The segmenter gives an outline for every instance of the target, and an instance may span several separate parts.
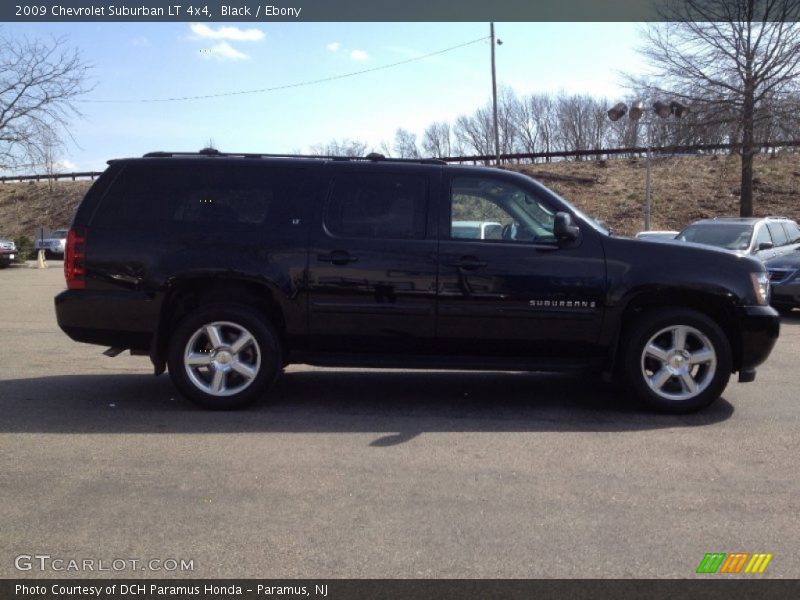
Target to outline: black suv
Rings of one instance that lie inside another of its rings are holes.
[[[741,381],[753,381],[756,367],[767,358],[779,334],[779,316],[769,305],[768,277],[761,262],[714,249],[611,237],[603,227],[551,191],[522,174],[492,168],[451,166],[435,160],[402,161],[382,158],[283,157],[203,151],[199,153],[149,153],[142,158],[114,160],[82,200],[69,233],[64,266],[68,289],[54,299],[59,326],[74,340],[110,346],[106,353],[148,354],[158,375],[167,368],[180,392],[206,408],[239,408],[260,397],[288,363],[336,366],[552,371],[593,369],[620,378],[647,404],[673,413],[700,409],[719,397],[734,371]],[[497,239],[465,239],[455,234],[453,225],[465,221],[489,221],[503,225]]]

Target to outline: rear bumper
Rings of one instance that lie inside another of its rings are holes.
[[[750,306],[741,308],[740,317],[741,345],[739,360],[739,371],[752,371],[767,359],[778,339],[780,327],[780,316],[774,308],[767,306]]]
[[[86,343],[145,351],[149,350],[151,341],[158,319],[160,305],[151,295],[138,292],[119,292],[84,290],[65,290],[55,297],[55,311],[59,327],[73,340]]]

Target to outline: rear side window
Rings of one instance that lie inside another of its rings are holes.
[[[790,243],[795,243],[800,241],[800,227],[798,227],[797,223],[793,221],[783,223],[785,229],[787,233],[788,239]]]
[[[282,170],[253,166],[205,163],[196,165],[140,164],[127,165],[106,194],[92,221],[92,226],[103,228],[137,229],[179,224],[215,229],[246,229],[250,227],[289,227],[292,214],[289,182],[292,178]]]
[[[769,223],[767,226],[773,239],[774,246],[780,246],[785,245],[788,241],[787,236],[783,228],[780,223]]]
[[[336,178],[324,215],[324,226],[331,235],[341,237],[398,239],[418,239],[425,237],[425,227],[427,200],[427,184],[425,176],[389,173],[353,174],[341,174]]]

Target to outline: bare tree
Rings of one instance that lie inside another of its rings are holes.
[[[541,152],[550,152],[554,150],[554,143],[556,138],[557,124],[555,104],[553,97],[548,94],[541,94],[530,97],[530,101],[531,109],[536,125]],[[547,162],[550,162],[551,158],[546,158]]]
[[[646,27],[645,44],[641,52],[654,69],[649,82],[629,75],[629,81],[647,86],[653,97],[670,95],[682,98],[692,105],[701,104],[709,118],[716,120],[729,120],[735,127],[731,133],[732,140],[741,144],[741,183],[740,216],[751,216],[753,212],[753,159],[756,149],[756,122],[766,117],[765,105],[770,98],[796,90],[800,73],[800,28],[795,24],[800,18],[800,0],[681,0],[670,4],[660,14],[666,22]]]
[[[29,154],[32,164],[43,169],[46,174],[50,176],[48,179],[48,187],[52,191],[54,184],[54,176],[59,170],[61,155],[64,149],[63,141],[59,137],[56,131],[47,126],[41,125],[36,130],[32,137]]]
[[[87,82],[89,66],[83,62],[77,49],[68,47],[64,38],[55,38],[47,42],[34,40],[0,37],[0,168],[15,168],[36,153],[37,135],[46,130],[60,142],[68,131],[71,120],[81,115],[74,105],[74,101],[89,90]]]
[[[607,128],[607,118],[605,112],[605,103],[597,100],[587,95],[568,95],[561,94],[556,101],[556,111],[558,127],[558,140],[563,149],[569,151],[577,151],[601,148]]]
[[[498,94],[498,123],[500,147],[501,153],[506,154],[512,153],[516,145],[517,131],[514,116],[518,111],[518,107],[520,101],[511,87],[503,85]]]
[[[364,156],[367,148],[367,143],[357,140],[344,139],[340,141],[334,139],[326,144],[319,144],[311,146],[309,154],[321,156],[333,156],[360,157]]]
[[[458,142],[467,150],[483,156],[494,155],[495,151],[495,145],[493,118],[493,112],[491,103],[476,110],[472,116],[462,115],[457,118],[455,126],[455,135]]]
[[[434,122],[426,128],[423,135],[422,144],[423,149],[426,154],[432,157],[439,158],[443,158],[452,156],[452,151],[454,146],[452,137],[450,124],[446,122]]]
[[[420,158],[420,154],[416,142],[416,135],[402,128],[397,128],[395,135],[394,150],[399,158],[416,159]]]

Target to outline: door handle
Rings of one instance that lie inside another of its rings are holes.
[[[453,263],[450,263],[450,267],[451,266],[462,269],[468,270],[472,270],[484,267],[486,267],[488,263],[471,256],[466,256]]]
[[[327,254],[318,254],[317,257],[318,261],[325,262],[329,262],[335,265],[344,265],[352,262],[356,262],[359,258],[351,256],[347,251],[334,251]]]

